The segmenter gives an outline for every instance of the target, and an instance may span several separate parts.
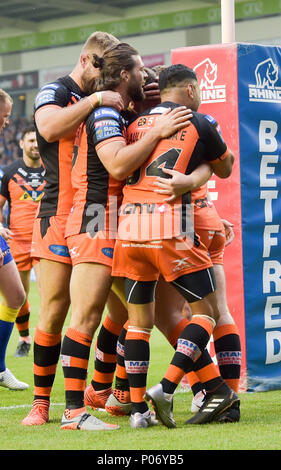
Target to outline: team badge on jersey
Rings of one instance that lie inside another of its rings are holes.
[[[20,200],[25,201],[27,200],[31,200],[35,202],[39,202],[42,198],[44,193],[43,191],[34,191],[36,190],[29,191],[27,190],[21,195]]]

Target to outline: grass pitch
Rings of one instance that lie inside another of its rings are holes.
[[[45,425],[31,428],[22,426],[21,422],[31,408],[33,397],[33,375],[32,370],[33,352],[26,358],[13,358],[18,340],[18,333],[15,326],[7,351],[6,364],[18,378],[30,384],[30,388],[25,391],[11,391],[0,387],[0,450],[94,450],[106,452],[115,451],[145,450],[170,451],[209,450],[281,450],[280,427],[281,418],[280,391],[248,394],[240,394],[241,402],[241,419],[239,423],[231,424],[209,424],[198,426],[185,426],[184,422],[191,416],[190,409],[192,393],[176,393],[174,403],[174,414],[177,424],[177,429],[168,429],[161,425],[152,428],[131,430],[128,417],[113,417],[103,412],[95,412],[96,416],[105,421],[120,424],[120,430],[108,432],[85,432],[63,431],[59,427],[64,408],[64,390],[62,369],[59,363],[51,400],[50,423]],[[173,351],[171,347],[156,328],[151,335],[151,357],[148,381],[148,386],[154,385],[161,379],[170,361]],[[39,297],[35,283],[32,282],[30,300],[32,310],[31,319],[31,332],[33,336],[38,317],[39,305]],[[93,367],[93,352],[91,355],[88,378],[91,379]]]

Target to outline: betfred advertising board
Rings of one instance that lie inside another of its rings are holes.
[[[235,239],[225,250],[225,265],[228,305],[239,329],[242,345],[242,367],[241,390],[262,391],[281,388],[281,315],[280,311],[281,299],[281,240],[280,231],[281,209],[280,186],[281,176],[280,159],[281,135],[280,113],[281,97],[281,47],[234,43],[183,48],[172,51],[172,63],[182,63],[195,69],[201,90],[201,105],[199,111],[213,116],[220,124],[222,135],[235,157],[235,163],[231,177],[225,180],[214,177],[209,181],[209,189],[220,216],[234,224]]]
[[[243,239],[244,291],[248,382],[248,390],[261,391],[281,388],[281,255],[281,236],[280,232],[281,210],[280,184],[281,180],[280,156],[281,150],[281,123],[280,119],[281,99],[281,48],[273,46],[265,46],[246,44],[238,44],[238,85],[240,146],[241,188]]]

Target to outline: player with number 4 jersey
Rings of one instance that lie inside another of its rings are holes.
[[[115,246],[112,275],[125,278],[125,287],[129,318],[129,324],[125,344],[125,365],[129,383],[132,406],[130,421],[131,427],[147,427],[146,417],[148,407],[144,400],[150,401],[156,409],[156,415],[168,428],[177,426],[172,415],[173,395],[184,374],[193,370],[195,362],[199,359],[205,349],[215,326],[214,312],[216,311],[215,280],[211,262],[206,248],[201,242],[192,225],[191,196],[190,192],[185,192],[168,205],[165,201],[165,196],[154,191],[153,185],[159,176],[170,178],[162,169],[167,168],[188,175],[206,160],[218,177],[227,178],[231,173],[234,158],[218,131],[216,122],[208,116],[194,112],[190,125],[172,136],[161,140],[145,163],[128,179],[124,189],[124,198],[121,210],[118,237]],[[164,377],[159,384],[146,391],[146,380],[149,364],[149,341],[155,318],[155,290],[160,274],[177,289],[190,304],[193,316],[178,338],[176,351]],[[135,142],[156,124],[158,118],[167,108],[175,109],[180,105],[189,106],[192,99],[193,109],[198,109],[200,102],[200,91],[195,71],[183,65],[177,64],[167,68],[160,74],[159,85],[161,96],[161,104],[145,112],[128,127],[127,136],[129,142]],[[209,393],[205,404],[187,424],[199,424],[214,420],[216,416],[234,403],[239,401],[237,396],[220,376],[214,379],[213,388]],[[210,410],[210,413],[203,413],[207,406]]]
[[[219,161],[223,161],[229,154],[228,148],[217,130],[217,122],[204,114],[194,112],[190,126],[171,137],[160,142],[148,160],[133,175],[129,177],[123,191],[124,197],[120,212],[118,236],[123,241],[129,240],[140,242],[148,242],[160,240],[166,245],[170,245],[161,261],[166,279],[170,281],[183,274],[203,269],[212,265],[205,248],[195,233],[193,248],[188,252],[189,260],[183,262],[181,271],[176,270],[174,261],[181,258],[176,247],[176,238],[184,239],[187,232],[191,233],[188,224],[192,223],[191,191],[182,195],[169,204],[165,202],[165,196],[155,192],[153,184],[159,176],[165,177],[162,168],[173,169],[188,175],[202,162],[206,160],[214,165]],[[144,262],[144,268],[140,271],[141,261],[138,256],[139,265],[122,256],[132,252],[136,257],[138,252],[142,258],[142,251],[141,246],[122,249],[125,244],[119,241],[115,247],[114,268],[114,275],[123,276],[129,273],[131,279],[152,281],[158,278],[158,270],[152,267],[154,263],[153,258],[161,256],[156,243],[154,249],[145,249],[150,259],[150,270]],[[165,102],[158,106],[147,111],[130,124],[127,130],[127,139],[129,143],[133,142],[154,126],[157,117],[168,108],[177,108],[177,103]],[[182,260],[187,256],[182,251]]]

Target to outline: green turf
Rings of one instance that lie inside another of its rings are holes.
[[[63,375],[59,364],[51,400],[50,423],[42,426],[29,428],[21,425],[21,421],[30,410],[32,402],[32,386],[33,382],[32,367],[32,352],[28,358],[13,358],[18,339],[17,331],[15,327],[8,348],[6,362],[18,379],[28,382],[31,386],[27,391],[15,392],[0,387],[0,450],[7,450],[166,450],[281,450],[280,425],[281,420],[280,391],[250,394],[241,393],[241,419],[239,423],[231,424],[218,424],[214,423],[201,426],[185,426],[184,422],[190,415],[191,392],[185,393],[176,393],[174,403],[174,415],[178,428],[169,430],[161,425],[153,428],[132,430],[129,425],[128,417],[112,417],[103,412],[97,412],[96,416],[105,421],[119,424],[121,428],[117,431],[93,433],[60,430],[60,422],[64,407],[64,398]],[[172,355],[172,349],[156,329],[151,336],[151,359],[148,380],[148,386],[157,383],[164,373]],[[30,302],[32,307],[31,328],[32,335],[38,318],[39,297],[34,283],[32,283]],[[89,373],[91,379],[93,364],[93,355],[91,354]]]

